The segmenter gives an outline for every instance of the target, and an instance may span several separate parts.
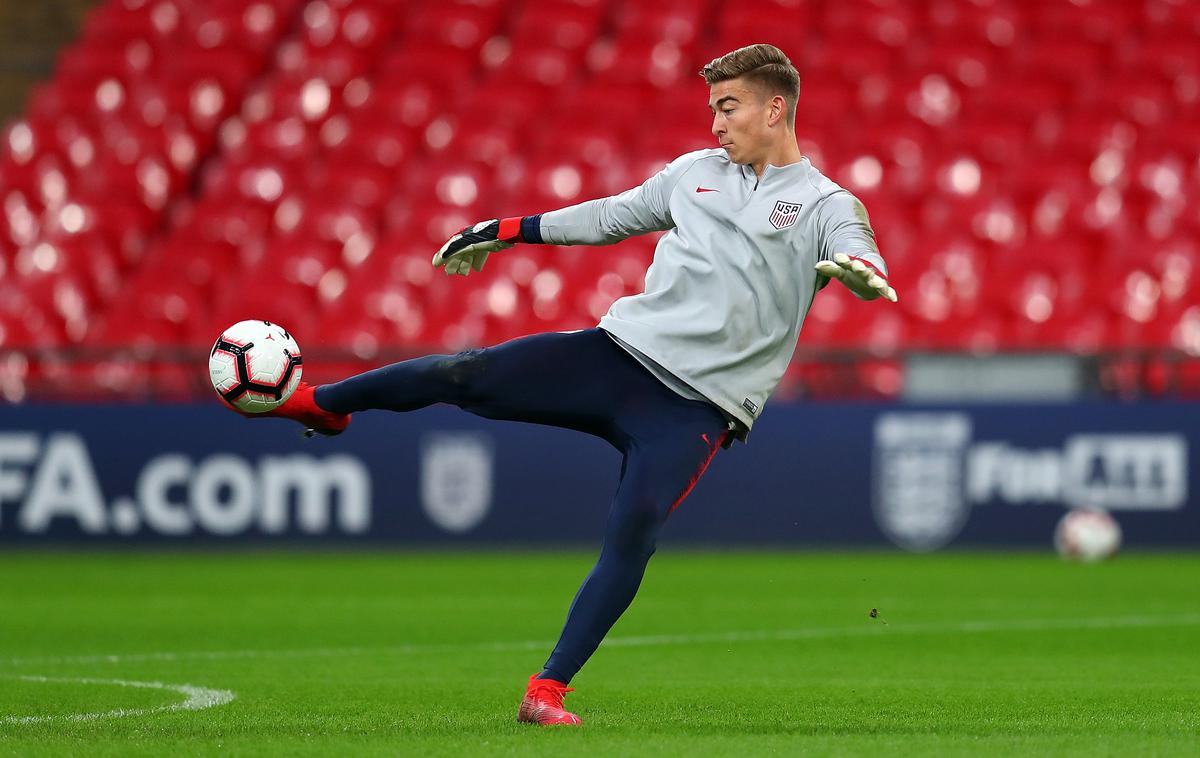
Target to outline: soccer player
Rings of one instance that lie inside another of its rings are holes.
[[[896,300],[865,209],[856,198],[820,173],[799,151],[794,127],[800,76],[781,50],[759,43],[721,56],[703,68],[718,147],[684,154],[640,186],[620,194],[537,215],[482,221],[455,234],[435,255],[432,264],[458,276],[481,270],[488,256],[516,244],[604,245],[638,234],[665,230],[646,275],[645,292],[617,300],[593,330],[527,336],[493,347],[412,359],[319,387],[303,385],[271,415],[294,419],[322,434],[337,434],[347,427],[351,413],[374,409],[409,412],[442,401],[487,418],[518,420],[579,430],[605,439],[624,455],[600,557],[573,600],[558,642],[542,670],[530,678],[517,720],[542,724],[580,724],[579,717],[563,708],[567,686],[635,596],[662,525],[691,491],[719,449],[747,435],[786,369],[814,294],[833,278],[864,299]]]

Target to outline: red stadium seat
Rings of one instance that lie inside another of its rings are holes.
[[[492,68],[489,75],[491,81],[502,80],[509,86],[515,85],[546,90],[554,90],[573,82],[580,73],[582,56],[551,46],[518,46],[513,48],[500,64]],[[552,93],[547,93],[546,97],[554,97]]]
[[[316,192],[321,193],[330,198],[337,198],[339,202],[348,204],[363,209],[378,209],[390,195],[395,183],[393,170],[374,162],[357,162],[338,160],[324,165],[320,176],[313,180]]]
[[[280,118],[270,118],[260,121],[247,123],[239,117],[233,117],[223,125],[219,138],[225,161],[234,164],[273,158],[290,163],[298,162],[314,156],[318,149],[318,131],[298,116],[293,115]]]
[[[916,20],[914,8],[902,3],[860,4],[833,3],[825,7],[820,27],[824,33],[837,35],[858,33],[867,39],[897,48],[902,47],[909,41]]]
[[[368,50],[375,48],[388,39],[403,18],[381,4],[366,2],[347,3],[318,1],[305,4],[300,15],[301,29],[298,38],[307,45],[318,48],[345,43],[361,49]]]
[[[596,171],[589,165],[579,160],[560,159],[530,161],[524,169],[519,181],[509,188],[511,198],[529,208],[545,210],[568,206],[594,198],[602,194],[596,185]]]
[[[347,123],[345,138],[339,141],[330,151],[331,160],[340,161],[344,160],[352,164],[370,163],[392,170],[408,165],[416,156],[418,149],[418,139],[413,133],[374,118],[373,114],[365,115]]]
[[[815,41],[801,45],[802,58],[795,62],[800,71],[802,79],[819,79],[834,76],[845,78],[850,81],[857,81],[868,75],[892,75],[901,59],[894,46],[880,42],[863,39],[860,32],[847,31],[820,35]],[[853,55],[844,54],[849,48],[855,51]]]
[[[404,20],[402,16],[384,4],[364,3],[360,2],[341,9],[336,39],[363,50],[369,51],[376,50],[387,44]]]
[[[345,345],[361,361],[397,348],[450,347],[507,338],[528,331],[589,326],[614,297],[637,290],[653,250],[650,236],[604,251],[521,247],[495,258],[481,277],[450,281],[431,269],[428,258],[447,236],[479,218],[547,210],[635,186],[685,150],[714,146],[699,68],[716,55],[765,38],[783,47],[803,73],[798,123],[802,149],[819,168],[864,199],[901,294],[900,308],[863,310],[834,287],[819,294],[802,343],[890,354],[900,348],[1101,350],[1149,347],[1195,350],[1199,234],[1200,16],[1192,3],[881,2],[846,4],[773,0],[715,4],[698,0],[474,0],[400,3],[389,0],[108,0],[89,12],[80,41],[62,52],[53,78],[33,90],[25,116],[0,134],[0,345],[70,345],[84,316],[96,325],[89,336],[114,344],[202,344],[230,322],[251,316],[276,318],[305,335],[304,345]],[[901,389],[895,361],[886,357],[846,372],[805,363],[794,373],[829,396],[850,385],[871,396],[890,397]],[[1140,359],[1115,363],[1105,378],[1117,392],[1131,391],[1140,380],[1166,388],[1166,364]],[[229,287],[229,270],[255,286]]]
[[[460,103],[456,103],[452,113],[460,120],[478,123],[484,121],[515,126],[528,126],[530,119],[539,115],[543,109],[551,110],[548,105],[554,101],[547,99],[542,91],[517,83],[498,79],[465,92]]]
[[[743,46],[759,42],[768,41],[791,53],[793,62],[799,65],[803,59],[803,48],[795,49],[807,30],[814,28],[815,9],[810,4],[769,0],[756,3],[723,3],[719,5],[717,25],[717,38],[701,58],[706,62],[716,56]],[[764,40],[764,30],[768,30],[767,36]]]
[[[998,74],[1000,56],[994,45],[976,40],[957,40],[949,39],[905,55],[910,71],[917,72],[939,73],[968,88],[984,87]]]
[[[1042,40],[1060,42],[1065,39],[1075,38],[1095,43],[1111,43],[1125,30],[1137,25],[1139,10],[1137,5],[1111,1],[1090,3],[1083,13],[1080,8],[1066,5],[1036,3],[1030,6],[1029,24],[1034,34]]]
[[[620,159],[630,141],[627,132],[628,125],[612,124],[598,119],[591,113],[579,113],[568,111],[549,121],[545,130],[538,134],[537,153],[548,157],[577,158],[599,169]]]
[[[163,77],[168,81],[180,83],[186,82],[193,83],[206,79],[215,79],[228,91],[239,92],[248,79],[258,73],[262,61],[258,56],[234,47],[225,47],[209,49],[184,47],[181,51],[164,61]]]
[[[312,79],[320,79],[336,90],[355,78],[366,74],[372,65],[368,53],[348,43],[338,43],[320,47],[302,44],[291,39],[281,47],[277,56],[278,69],[286,78],[305,81]]]
[[[679,44],[643,34],[632,32],[615,39],[601,40],[589,51],[588,62],[592,76],[619,84],[646,85],[663,91],[681,81],[688,59],[687,50]]]
[[[263,153],[259,157],[212,164],[201,176],[201,188],[207,192],[237,198],[241,201],[271,207],[292,190],[304,186],[305,175],[313,170],[313,166],[301,160],[290,160]]]
[[[495,32],[499,23],[502,6],[498,3],[489,5],[450,2],[425,4],[407,23],[406,40],[423,42],[432,41],[471,51],[478,51]]]
[[[638,142],[637,147],[641,151],[669,156],[673,153],[679,155],[691,151],[718,147],[718,141],[707,128],[702,115],[699,119],[693,117],[690,124],[679,123],[646,132]]]
[[[469,79],[479,67],[479,57],[471,51],[450,44],[427,41],[420,45],[403,45],[383,55],[377,62],[382,80],[398,84],[414,81],[433,83],[448,81],[461,82]]]
[[[415,242],[420,241],[432,254],[445,240],[469,224],[484,218],[476,209],[477,195],[471,199],[470,183],[476,181],[468,175],[449,173],[436,182],[442,184],[441,198],[436,188],[425,184],[415,184],[409,194],[394,197],[384,212],[383,227],[385,234],[398,236]],[[442,199],[455,191],[468,193],[460,198],[458,202],[471,201],[462,205]]]
[[[694,2],[650,3],[642,2],[629,2],[617,11],[617,32],[621,35],[631,33],[639,35],[648,34],[659,40],[669,42],[685,49],[690,49],[697,39],[703,25],[704,17],[702,3]]]
[[[318,300],[315,288],[300,284],[277,280],[256,278],[257,284],[253,287],[224,287],[219,290],[209,310],[197,318],[188,320],[188,333],[196,343],[211,343],[212,339],[231,324],[247,319],[262,319],[282,324],[297,335],[314,334],[319,321]]]
[[[1040,116],[1058,111],[1066,99],[1067,93],[1062,86],[1043,78],[1029,78],[1005,74],[985,87],[968,91],[962,106],[965,112],[978,117],[988,117],[1028,124],[1032,123]]]
[[[1107,66],[1109,58],[1109,52],[1105,46],[1080,39],[1066,38],[1053,45],[1031,45],[1018,51],[1018,62],[1024,69],[1024,75],[1029,78],[1050,77],[1063,84],[1070,86],[1090,78],[1099,76]]]
[[[196,39],[207,43],[219,34],[220,38],[243,49],[259,52],[267,51],[276,43],[290,25],[297,2],[232,2],[201,4],[190,21]],[[212,29],[213,24],[219,24],[219,29]]]
[[[797,114],[797,126],[799,130],[816,126],[820,127],[845,120],[846,114],[854,112],[856,104],[856,92],[851,86],[839,79],[823,78],[805,80],[802,73],[801,91]]]
[[[598,3],[587,5],[564,2],[556,4],[527,2],[518,11],[512,29],[512,45],[516,50],[526,46],[550,46],[574,54],[578,60],[597,35],[600,27],[602,5]]]
[[[90,82],[95,83],[110,78],[127,83],[143,78],[157,65],[161,65],[162,61],[149,44],[141,40],[133,40],[128,42],[111,46],[89,45],[67,48],[60,56],[55,74],[60,81]]]
[[[115,2],[108,2],[98,5],[89,12],[84,25],[84,44],[120,42],[141,38],[146,39],[156,44],[163,44],[175,37],[183,17],[178,5],[169,2],[160,4]]]

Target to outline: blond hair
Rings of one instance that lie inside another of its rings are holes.
[[[741,77],[770,96],[778,95],[783,97],[787,105],[789,123],[794,123],[800,87],[800,78],[797,70],[785,54],[778,48],[769,44],[761,43],[740,48],[712,60],[700,72],[706,83],[711,85]]]

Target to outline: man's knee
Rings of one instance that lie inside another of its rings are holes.
[[[640,499],[636,502],[627,504],[615,517],[608,531],[605,547],[624,556],[638,556],[648,560],[656,548],[657,537],[665,520],[665,511],[650,499]]]
[[[464,400],[468,398],[470,390],[479,382],[486,372],[487,357],[484,348],[478,348],[461,352],[454,355],[439,357],[433,364],[433,374],[443,387],[445,393],[455,400]]]

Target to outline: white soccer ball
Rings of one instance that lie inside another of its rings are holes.
[[[1059,521],[1055,530],[1054,539],[1056,549],[1061,556],[1068,559],[1089,562],[1102,560],[1115,554],[1120,547],[1122,535],[1119,525],[1107,511],[1087,509],[1074,509],[1065,514]]]
[[[249,320],[236,323],[221,334],[211,350],[209,364],[210,379],[215,390],[222,399],[239,410],[249,413],[263,413],[278,407],[292,395],[300,381],[302,373],[301,351],[295,339],[282,327],[267,321]]]

